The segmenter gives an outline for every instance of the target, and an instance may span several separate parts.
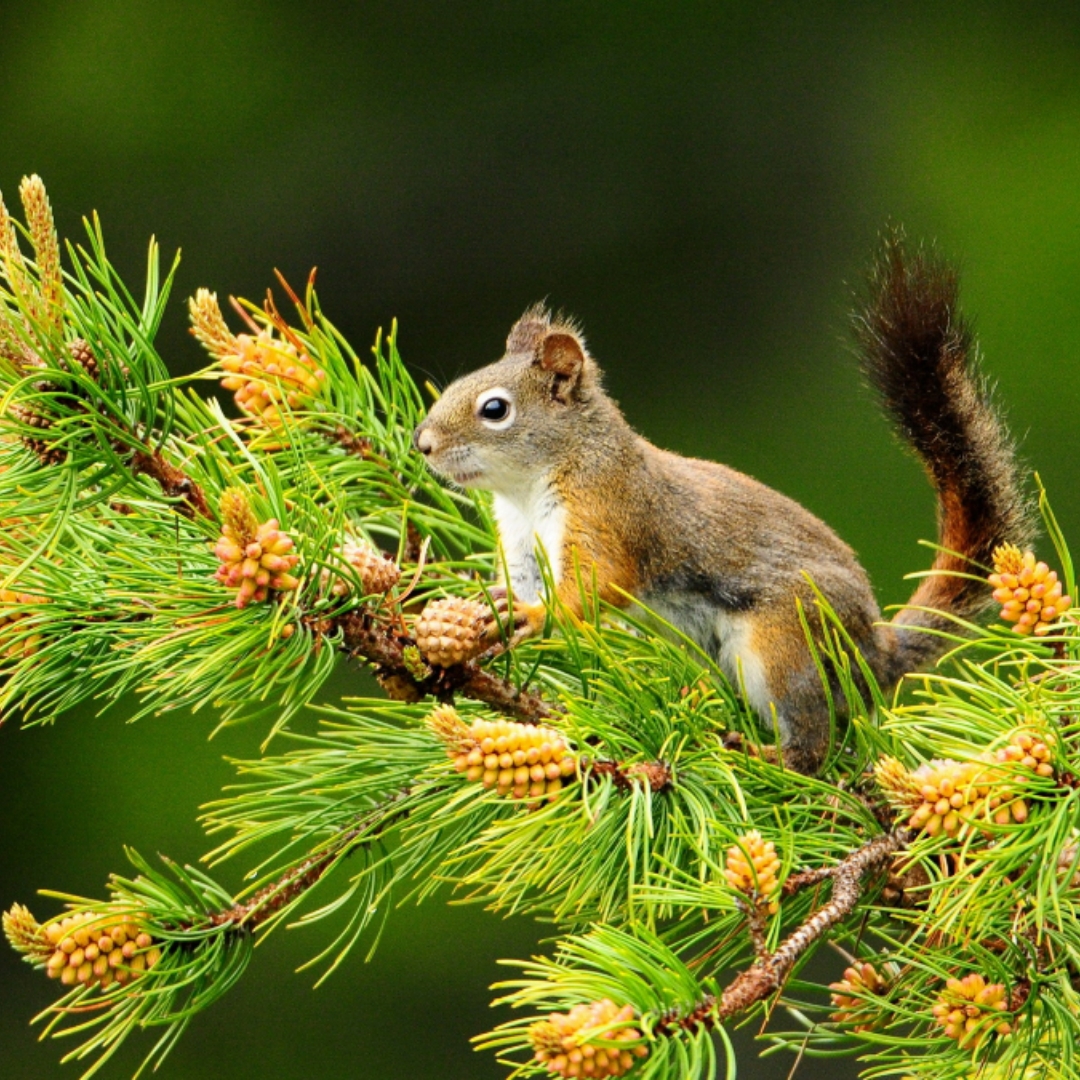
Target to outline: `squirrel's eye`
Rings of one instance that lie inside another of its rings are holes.
[[[507,428],[514,420],[514,408],[511,398],[506,392],[500,389],[486,392],[478,399],[476,406],[477,416],[486,424],[492,427],[499,428]]]
[[[481,408],[480,413],[483,419],[494,421],[499,421],[505,419],[509,412],[509,402],[501,398],[495,397],[486,401]]]

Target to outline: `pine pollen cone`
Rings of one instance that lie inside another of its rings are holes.
[[[31,655],[36,652],[40,645],[40,635],[35,633],[19,637],[18,633],[20,624],[26,616],[19,608],[40,603],[40,598],[5,588],[0,588],[0,655],[10,660],[18,660]]]
[[[454,597],[431,601],[418,616],[414,628],[415,642],[421,653],[428,662],[438,667],[448,667],[470,660],[486,649],[485,632],[491,613],[487,605],[477,601]]]
[[[734,889],[750,897],[757,905],[765,907],[770,914],[775,914],[779,907],[777,899],[780,887],[778,875],[781,865],[774,843],[770,840],[764,840],[756,829],[742,835],[738,844],[732,846],[727,851],[724,871],[728,884]]]
[[[34,923],[31,928],[26,920],[34,921],[26,909],[17,907],[4,916],[5,929],[13,945],[44,966],[47,976],[67,986],[83,985],[107,988],[114,983],[122,985],[152,969],[161,959],[162,949],[145,928],[146,913],[142,912],[75,912],[44,926]],[[35,939],[32,946],[27,943],[27,935],[32,931]],[[15,941],[18,930],[23,932],[23,943]],[[17,917],[23,925],[14,930]]]
[[[499,796],[520,799],[554,798],[568,779],[577,775],[577,760],[560,734],[550,728],[519,723],[507,720],[478,721],[468,727],[452,707],[440,706],[428,717],[428,726],[445,742],[456,771],[472,782],[481,782],[485,788],[494,788]]]
[[[260,602],[266,600],[271,589],[279,591],[295,590],[300,582],[290,572],[299,562],[292,539],[280,529],[275,517],[259,524],[244,494],[239,489],[231,488],[222,495],[221,506],[223,522],[221,536],[214,549],[221,564],[215,574],[215,579],[227,587],[237,589],[235,605],[242,609],[253,601]]]
[[[892,769],[880,767],[876,770],[878,782],[894,804],[910,814],[906,825],[932,836],[960,836],[973,822],[986,821],[999,825],[1027,822],[1028,802],[1017,793],[1017,781],[1024,781],[1018,769],[1001,769],[1001,763],[1029,767],[1034,775],[1053,775],[1049,747],[1024,730],[1015,732],[1009,744],[981,760],[965,761],[941,760],[926,761],[901,781],[892,775]]]
[[[855,1031],[870,1030],[874,1025],[874,1003],[867,998],[883,995],[888,985],[873,965],[864,961],[847,968],[841,981],[833,983],[829,986],[831,1001],[837,1010],[831,1014],[831,1019],[839,1023],[852,1025]]]
[[[946,1035],[965,1049],[980,1045],[986,1037],[994,1033],[1007,1036],[1013,1029],[1011,1023],[1001,1014],[1009,1011],[1005,988],[1002,984],[988,983],[981,974],[972,973],[961,979],[949,978],[932,1009],[933,1015],[943,1027]]]
[[[254,336],[247,334],[234,335],[225,323],[215,293],[201,288],[189,302],[192,332],[228,374],[221,380],[222,388],[233,392],[237,405],[243,412],[260,419],[269,426],[278,426],[282,421],[282,405],[293,411],[308,407],[322,393],[327,375],[306,352],[299,349],[293,342],[279,340],[264,328]]]
[[[1005,544],[993,551],[994,572],[986,579],[994,588],[993,599],[1002,605],[1000,616],[1003,620],[1012,623],[1019,634],[1046,635],[1060,615],[1071,607],[1071,598],[1062,594],[1062,586],[1056,571],[1050,570],[1046,563],[1036,561],[1034,554],[1030,551],[1022,553],[1015,545]]]
[[[629,1004],[620,1008],[607,998],[592,1003],[575,1005],[568,1013],[553,1013],[529,1027],[529,1038],[536,1058],[551,1074],[563,1077],[579,1077],[600,1078],[624,1076],[638,1060],[648,1055],[648,1048],[640,1042],[642,1035],[632,1024],[635,1012]],[[590,1037],[587,1032],[604,1028]],[[635,1044],[622,1047],[618,1044]]]

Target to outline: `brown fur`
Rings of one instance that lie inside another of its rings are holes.
[[[931,252],[919,250],[909,255],[899,229],[888,233],[870,277],[867,299],[853,319],[862,367],[900,432],[922,460],[938,496],[939,551],[931,571],[892,623],[893,634],[884,635],[892,654],[891,681],[932,661],[942,649],[931,634],[906,632],[913,628],[941,630],[955,626],[949,616],[972,620],[991,602],[988,588],[959,574],[982,576],[988,571],[994,547],[1007,541],[1026,547],[1034,535],[1034,515],[1024,492],[1013,444],[991,400],[990,388],[979,373],[977,353],[971,328],[958,310],[958,274]]]
[[[681,457],[655,447],[634,433],[601,386],[600,373],[576,326],[538,306],[528,310],[510,332],[504,358],[450,385],[416,433],[416,443],[434,467],[465,485],[493,490],[516,603],[523,634],[542,627],[544,609],[537,597],[532,535],[561,549],[547,552],[560,572],[558,596],[575,615],[582,612],[576,569],[587,587],[594,579],[601,599],[618,605],[634,595],[706,649],[743,689],[766,725],[778,724],[786,764],[805,771],[818,769],[830,745],[827,695],[805,640],[795,601],[812,611],[815,598],[808,576],[831,604],[870,666],[886,686],[940,653],[940,640],[915,628],[941,629],[949,614],[968,617],[980,608],[987,589],[944,574],[985,560],[996,543],[1027,539],[1028,520],[1009,441],[973,368],[971,336],[956,311],[956,276],[921,253],[908,262],[898,237],[892,236],[871,278],[869,299],[857,319],[865,369],[931,474],[939,499],[942,544],[958,553],[938,555],[934,575],[918,588],[911,603],[939,608],[944,615],[906,611],[884,627],[866,575],[849,547],[822,521],[783,495],[723,465]],[[482,415],[481,406],[493,395],[510,402],[505,422]]]

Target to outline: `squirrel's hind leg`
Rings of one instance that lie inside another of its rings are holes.
[[[811,655],[794,604],[790,613],[775,609],[726,617],[720,629],[720,650],[717,659],[722,669],[739,687],[747,703],[757,714],[764,728],[778,735],[784,766],[811,775],[820,768],[828,751],[831,727],[828,699],[818,670]],[[775,756],[762,748],[761,755],[770,759]]]

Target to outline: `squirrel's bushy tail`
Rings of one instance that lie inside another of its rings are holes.
[[[937,494],[940,547],[931,576],[925,577],[908,604],[882,633],[888,657],[884,674],[890,682],[931,663],[948,644],[935,634],[918,632],[917,628],[945,630],[954,627],[947,615],[972,618],[990,603],[990,590],[985,583],[958,575],[973,574],[982,580],[995,546],[1009,541],[1024,549],[1034,536],[1034,515],[1025,493],[1012,439],[993,405],[989,388],[979,372],[974,336],[957,308],[958,282],[956,271],[927,250],[906,251],[902,231],[889,232],[870,275],[866,302],[853,318],[864,374],[881,395],[886,409],[925,465]]]

